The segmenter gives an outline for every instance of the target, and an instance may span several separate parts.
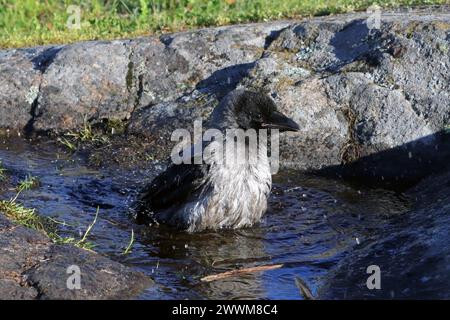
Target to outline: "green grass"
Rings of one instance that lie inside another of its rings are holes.
[[[108,136],[104,135],[93,129],[91,124],[90,124],[85,117],[83,127],[77,131],[73,131],[71,130],[61,137],[57,137],[57,141],[63,145],[68,149],[73,152],[79,149],[80,145],[84,143],[99,144],[106,144],[108,141]],[[113,134],[116,131],[112,130]]]
[[[21,192],[25,190],[28,190],[39,187],[40,184],[38,178],[31,175],[27,175],[24,180],[20,181],[16,189],[17,189],[17,191]]]
[[[96,134],[92,128],[91,124],[88,122],[86,118],[85,117],[83,124],[83,128],[78,131],[70,131],[65,135],[76,141],[81,142],[103,142],[103,140],[102,136]]]
[[[4,200],[0,201],[0,212],[4,214],[8,218],[16,223],[48,234],[47,230],[49,229],[51,224],[45,219],[36,214],[35,210],[24,207],[13,199],[11,200]]]
[[[129,254],[132,250],[132,246],[133,246],[135,240],[134,231],[132,228],[131,232],[131,236],[130,241],[128,245],[125,249],[122,254],[125,255]]]
[[[16,188],[17,192],[15,196],[9,200],[0,200],[0,214],[4,215],[9,219],[17,224],[39,231],[43,233],[56,244],[69,244],[90,251],[92,251],[95,245],[87,239],[97,221],[99,213],[99,206],[97,208],[93,222],[89,225],[81,238],[69,237],[64,237],[58,234],[58,225],[68,226],[65,222],[61,222],[50,217],[39,216],[34,208],[27,208],[20,204],[17,200],[23,191],[38,187],[39,183],[36,177],[29,175],[22,181],[20,181]],[[131,238],[129,243],[122,253],[125,255],[130,253],[135,240],[134,231],[133,229],[131,232]],[[1,161],[0,163],[0,170],[1,168]]]
[[[289,18],[295,18],[313,15],[320,15],[346,12],[354,10],[362,10],[375,3],[385,7],[393,7],[401,5],[438,4],[449,3],[449,0],[315,0],[214,0],[210,1],[202,0],[94,0],[90,1],[70,0],[0,0],[0,48],[18,47],[38,45],[53,43],[69,43],[81,40],[125,38],[171,31],[176,31],[200,27]],[[81,10],[81,29],[68,29],[66,24],[71,13],[67,12],[69,5],[78,5]]]
[[[68,149],[73,152],[77,150],[77,145],[72,142],[66,138],[64,137],[58,137],[57,141],[67,148]]]
[[[22,191],[29,189],[25,188],[21,188],[20,183],[17,188],[18,192],[15,197],[9,200],[0,200],[0,213],[4,214],[9,219],[18,224],[45,233],[54,243],[61,244],[69,244],[88,250],[92,250],[94,246],[87,238],[90,233],[97,220],[99,208],[97,208],[96,214],[93,222],[88,227],[83,236],[79,239],[71,237],[63,237],[58,234],[57,229],[57,224],[64,224],[51,218],[43,217],[37,214],[35,209],[27,208],[16,201]]]
[[[57,234],[55,233],[51,235],[52,240],[57,243],[60,244],[70,244],[87,250],[91,250],[93,249],[95,245],[87,240],[88,236],[90,233],[95,224],[96,224],[99,212],[99,207],[97,207],[97,209],[93,222],[89,225],[81,239],[77,239],[72,237],[61,237]]]

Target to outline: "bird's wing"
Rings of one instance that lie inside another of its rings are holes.
[[[205,180],[204,178],[207,170],[206,165],[185,164],[173,165],[159,175],[149,184],[142,190],[139,199],[140,207],[144,208],[147,210],[159,210],[167,208],[177,203],[182,202],[187,199],[189,195],[196,191],[204,184]]]
[[[195,146],[190,146],[191,150],[191,164],[171,164],[168,168],[149,183],[146,187],[141,190],[138,200],[139,211],[149,211],[165,209],[173,205],[184,201],[193,193],[203,186],[209,166],[205,164],[195,164],[194,159],[200,155],[193,151]]]

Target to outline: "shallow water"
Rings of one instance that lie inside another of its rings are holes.
[[[80,236],[94,219],[96,208],[100,208],[98,220],[88,238],[96,245],[95,250],[125,264],[141,270],[155,279],[159,286],[147,290],[138,298],[147,299],[178,298],[183,299],[303,299],[294,279],[301,278],[316,296],[328,280],[333,270],[359,247],[372,242],[410,209],[410,202],[407,197],[392,191],[357,187],[341,181],[303,175],[296,172],[282,172],[274,177],[274,185],[267,214],[261,224],[253,228],[234,231],[206,232],[197,234],[189,234],[172,230],[163,226],[143,227],[134,223],[129,214],[129,209],[137,188],[163,168],[160,163],[149,163],[147,170],[132,170],[115,167],[96,169],[88,168],[82,158],[62,152],[51,143],[28,144],[18,139],[0,144],[0,159],[16,181],[28,174],[39,177],[41,187],[23,192],[17,200],[26,206],[36,208],[40,214],[65,222],[66,226],[60,226],[62,235]],[[204,276],[240,268],[283,263],[283,268],[259,273],[245,274],[207,283],[200,280]],[[137,237],[129,255],[121,254],[130,240],[132,228]],[[4,191],[0,198],[12,197],[13,191]],[[341,285],[350,287],[355,285],[350,281]]]

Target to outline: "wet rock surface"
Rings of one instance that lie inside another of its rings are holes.
[[[364,243],[355,249],[351,256],[341,261],[335,271],[330,275],[327,285],[322,288],[320,297],[324,299],[357,299],[363,296],[373,299],[448,299],[450,295],[449,291],[450,279],[446,276],[450,271],[450,247],[448,243],[448,226],[450,222],[450,170],[437,175],[432,176],[426,179],[405,193],[414,203],[409,211],[379,234],[378,241]],[[374,265],[379,267],[381,281],[379,289],[368,290],[367,279],[373,272],[368,273],[367,268]],[[347,283],[355,283],[349,287]]]
[[[152,285],[152,280],[143,274],[133,270],[96,253],[67,245],[55,245],[44,235],[39,232],[12,223],[0,213],[0,299],[120,299],[133,298]],[[68,278],[75,273],[68,267],[76,265],[80,269],[80,289],[69,289],[67,285]]]

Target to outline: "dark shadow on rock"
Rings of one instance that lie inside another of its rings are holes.
[[[381,37],[377,30],[370,30],[367,26],[366,20],[361,19],[352,21],[348,24],[331,39],[330,44],[333,48],[333,51],[338,62],[328,67],[327,71],[332,72],[336,72],[346,65],[357,60],[362,60],[371,66],[375,66],[379,64],[380,55],[380,51],[376,44],[374,45],[373,40]]]
[[[328,67],[326,71],[334,72],[338,72],[346,65],[356,61],[361,61],[370,67],[377,67],[381,62],[383,53],[387,53],[396,58],[401,58],[405,53],[407,49],[393,33],[386,32],[379,29],[369,29],[365,20],[359,19],[349,23],[331,39],[330,44],[333,48],[333,52],[338,62]]]
[[[248,76],[250,70],[254,67],[255,63],[248,63],[235,65],[221,69],[216,71],[209,77],[199,82],[196,87],[197,90],[209,92],[215,94],[218,99],[220,99],[230,92],[235,89],[238,84],[244,77]]]
[[[371,238],[363,238],[358,246],[345,258],[341,261],[336,269],[328,275],[324,285],[320,290],[320,299],[450,299],[450,279],[448,275],[450,271],[450,248],[449,244],[450,231],[450,169],[441,173],[431,176],[420,183],[406,193],[412,201],[409,211],[394,217],[389,218],[387,225]],[[369,266],[379,266],[380,286],[376,289],[369,289],[366,283],[373,284],[374,272],[366,271]]]
[[[269,33],[269,34],[265,39],[264,49],[266,50],[269,48],[273,41],[275,41],[284,30],[289,29],[289,27],[286,27],[278,30],[274,30]]]
[[[160,42],[164,44],[165,46],[169,46],[172,42],[173,40],[173,36],[169,34],[170,35],[163,35],[159,37]]]
[[[448,262],[449,246],[439,246],[431,240],[429,235],[425,236],[413,231],[415,227],[417,231],[422,231],[426,234],[438,228],[449,230],[446,226],[437,227],[433,218],[431,224],[424,227],[417,224],[423,223],[425,219],[421,217],[414,223],[409,216],[406,223],[384,230],[377,242],[369,242],[356,249],[348,258],[343,260],[338,268],[330,276],[324,287],[320,289],[319,299],[448,299],[450,295],[449,291]],[[368,266],[375,266],[380,268],[381,288],[369,290],[367,282],[372,283],[369,278],[373,273],[368,272]],[[445,241],[449,239],[440,238]]]
[[[330,43],[333,47],[334,53],[336,57],[341,61],[353,61],[357,57],[369,50],[369,46],[366,40],[369,34],[369,30],[365,21],[366,20],[358,19],[360,20],[355,20],[346,25],[343,29],[336,33],[334,37],[331,39]]]
[[[38,56],[35,57],[31,60],[35,69],[41,71],[39,72],[44,73],[48,67],[53,61],[58,53],[62,48],[63,47],[50,47],[41,52]]]
[[[44,73],[56,57],[58,53],[63,49],[62,45],[57,47],[50,47],[44,50],[32,59],[31,60],[34,68],[42,73]],[[39,94],[35,99],[31,105],[30,113],[31,117],[27,124],[24,126],[23,131],[28,138],[34,131],[34,124],[37,119],[42,114],[37,110],[39,110],[38,106],[38,102]]]
[[[33,133],[35,130],[34,125],[38,117],[39,118],[40,117],[42,113],[41,114],[38,110],[38,97],[36,97],[36,98],[31,105],[31,108],[30,113],[31,117],[23,129],[24,132],[26,137],[30,137]]]
[[[397,147],[366,156],[348,164],[327,167],[313,172],[322,175],[335,176],[373,187],[382,187],[397,190],[401,190],[410,187],[429,175],[442,172],[450,167],[450,132],[444,130],[436,133],[405,144]]]

